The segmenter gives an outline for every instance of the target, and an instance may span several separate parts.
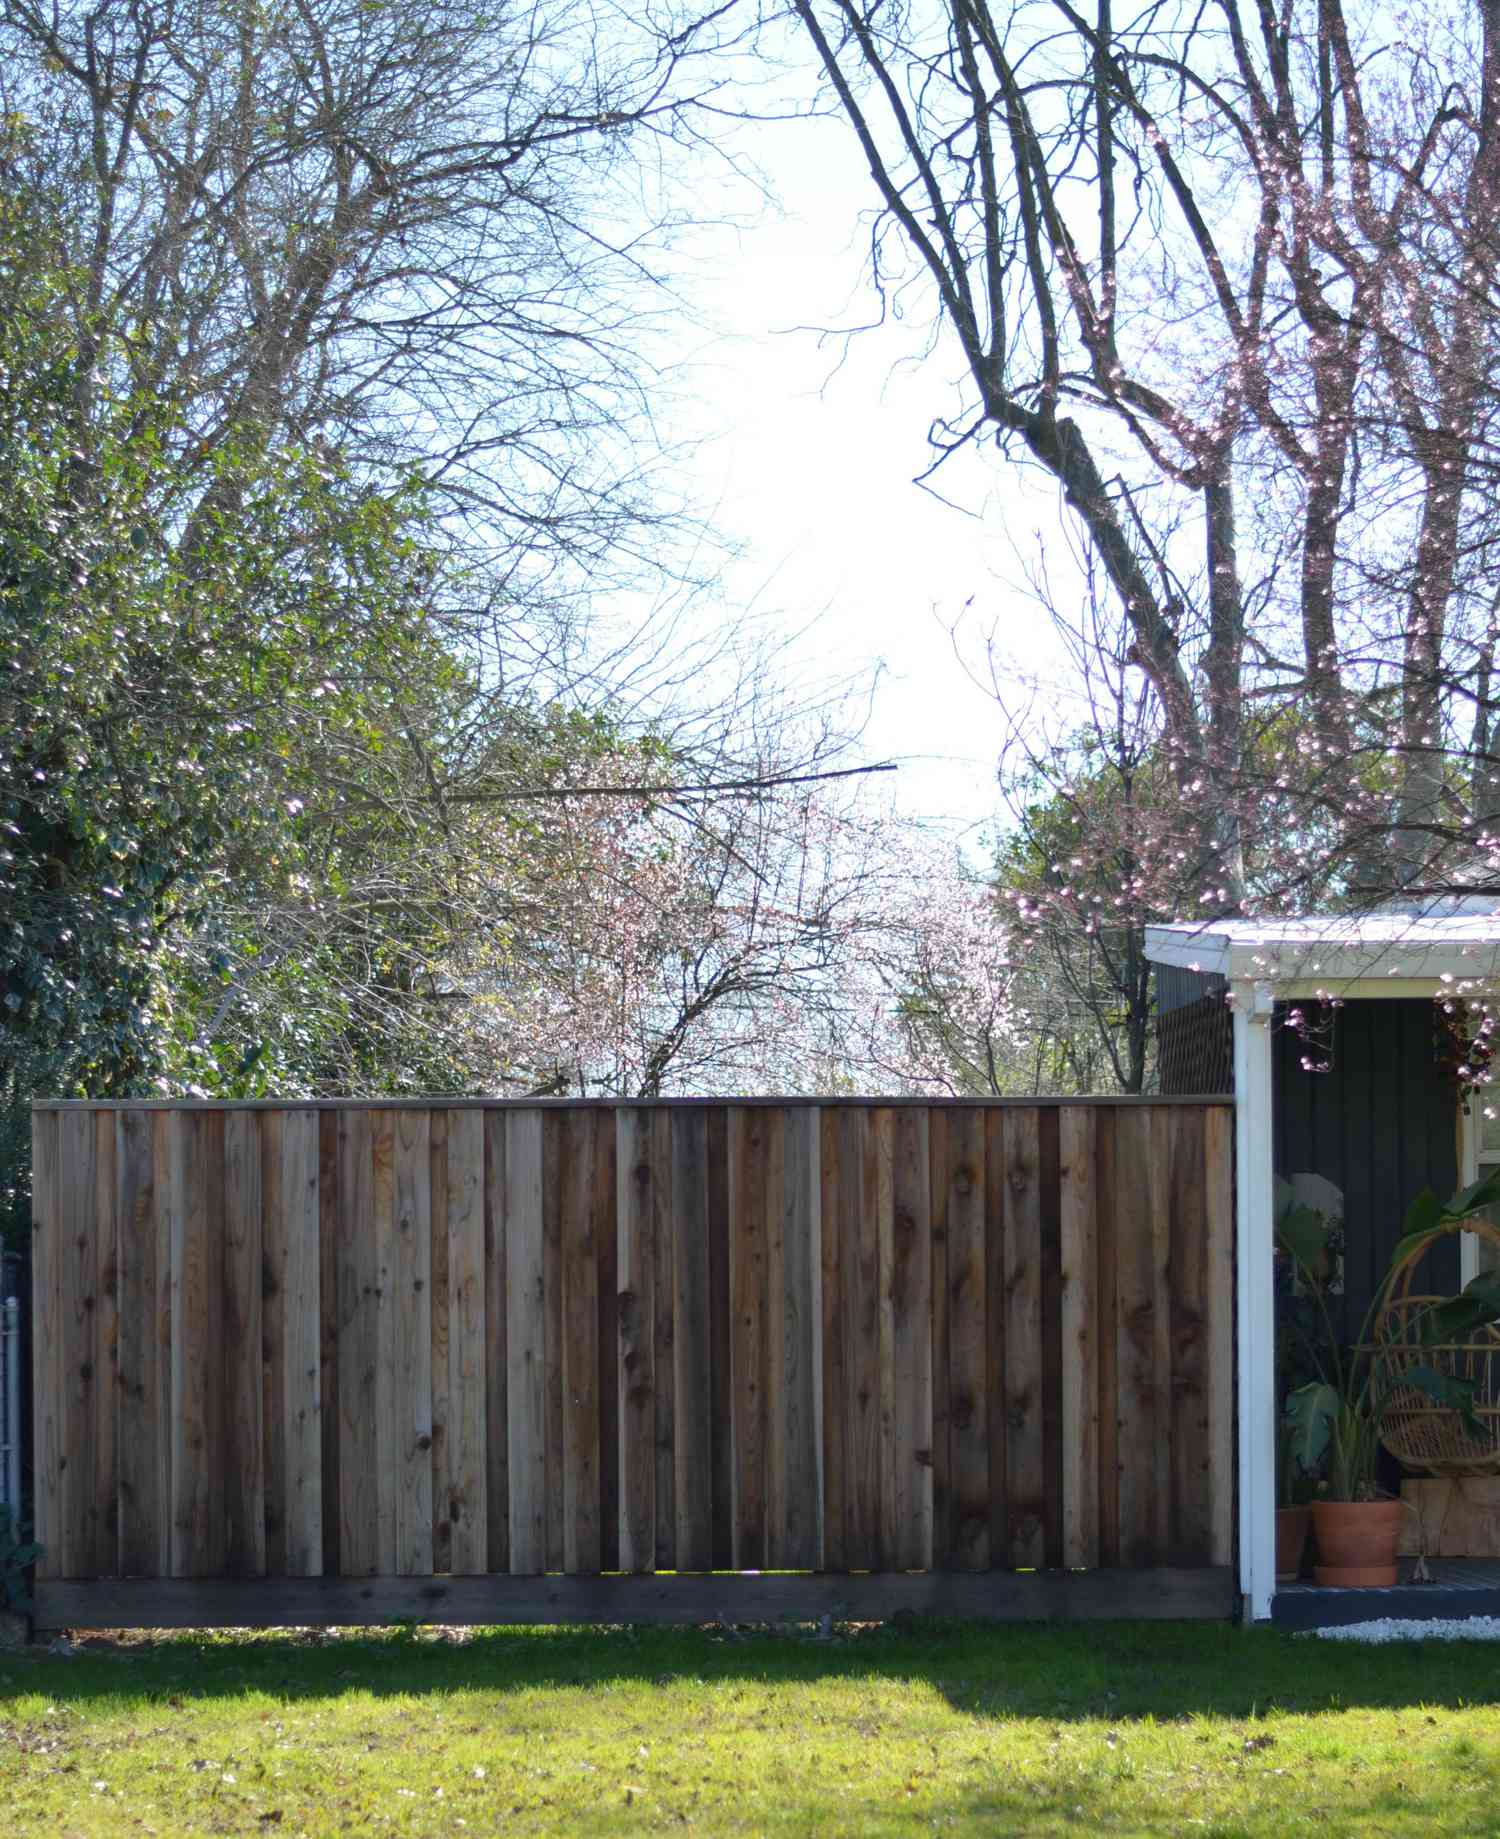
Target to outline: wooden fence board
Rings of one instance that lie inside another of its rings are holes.
[[[36,1498],[44,1584],[105,1578],[381,1580],[739,1569],[856,1571],[1229,1564],[1233,1524],[1233,1113],[1228,1106],[904,1103],[577,1106],[39,1107],[35,1116]]]
[[[1072,1107],[1060,1116],[1061,1327],[1063,1404],[1063,1564],[1072,1569],[1099,1564],[1099,1318],[1095,1172],[1096,1112]]]
[[[599,1485],[598,1338],[599,1319],[594,1204],[596,1138],[609,1119],[600,1113],[579,1113],[563,1117],[562,1158],[559,1174],[562,1298],[562,1343],[564,1568],[571,1573],[601,1569],[601,1531]]]
[[[671,1213],[675,1399],[674,1490],[677,1570],[688,1572],[709,1571],[713,1565],[712,1479],[714,1428],[711,1383],[711,1307],[708,1202],[708,1119],[703,1112],[679,1111],[668,1114],[671,1137]]]
[[[311,1319],[316,1333],[320,1317],[300,1299],[289,1298],[287,1280],[288,1205],[283,1201],[284,1144],[287,1127],[306,1116],[311,1127],[316,1158],[317,1115],[271,1112],[259,1114],[259,1134],[262,1271],[261,1319],[262,1462],[266,1572],[274,1576],[287,1574],[287,1487],[294,1477],[288,1466],[286,1443],[288,1358],[285,1344],[288,1329]],[[321,1483],[321,1446],[314,1454]]]
[[[710,1292],[710,1381],[711,1413],[715,1429],[711,1490],[712,1508],[713,1568],[730,1569],[733,1564],[734,1530],[734,1451],[729,1429],[732,1419],[732,1366],[728,1107],[714,1106],[707,1111],[708,1176],[707,1185]]]
[[[1096,1237],[1097,1241],[1099,1410],[1099,1563],[1111,1567],[1120,1563],[1120,1444],[1118,1303],[1119,1185],[1120,1177],[1115,1113],[1102,1112],[1095,1120]]]
[[[453,1571],[453,1518],[472,1514],[472,1500],[457,1500],[451,1463],[463,1440],[452,1423],[450,1318],[451,1304],[450,1240],[455,1234],[455,1222],[450,1211],[448,1176],[449,1111],[437,1106],[429,1119],[429,1187],[432,1226],[429,1320],[432,1372],[432,1568],[436,1574]],[[459,1192],[457,1210],[462,1214],[465,1202],[479,1221],[478,1264],[482,1311],[485,1279],[483,1227],[484,1187],[484,1113],[476,1112],[470,1129],[477,1134],[477,1144],[459,1145],[457,1180]],[[479,1341],[457,1357],[480,1365],[480,1414],[484,1416],[483,1365],[486,1353],[482,1314]],[[485,1539],[479,1569],[488,1568],[488,1543]],[[464,1194],[465,1166],[476,1191]]]
[[[406,1475],[406,1441],[397,1379],[399,1295],[397,1225],[395,1111],[381,1106],[371,1116],[373,1226],[372,1300],[374,1348],[375,1473],[374,1477],[376,1568],[381,1575],[399,1574],[400,1494]]]
[[[845,1278],[842,1250],[843,1184],[848,1178],[844,1161],[849,1135],[842,1114],[828,1110],[820,1113],[820,1205],[822,1410],[821,1415],[823,1461],[822,1480],[823,1516],[822,1566],[839,1571],[848,1567],[847,1519],[848,1504],[846,1316],[843,1293]]]
[[[267,1567],[265,1471],[263,1299],[264,1273],[261,1116],[254,1113],[234,1113],[224,1116],[224,1210],[223,1281],[224,1440],[219,1458],[224,1470],[226,1533],[225,1569],[229,1575],[264,1576]]]
[[[598,1304],[598,1395],[601,1432],[599,1471],[601,1567],[610,1572],[620,1569],[621,1503],[620,1477],[618,1320],[619,1303],[617,1205],[618,1201],[617,1140],[615,1128],[604,1125],[595,1137],[594,1208]]]
[[[324,1364],[322,1356],[322,1155],[317,1115],[302,1113],[283,1116],[279,1148],[279,1236],[283,1251],[283,1277],[279,1296],[271,1299],[274,1312],[284,1320],[278,1339],[282,1379],[276,1395],[282,1421],[276,1441],[284,1466],[284,1479],[278,1489],[284,1515],[283,1568],[290,1577],[317,1577],[324,1570]]]
[[[446,1294],[442,1357],[445,1430],[438,1522],[447,1524],[445,1569],[458,1573],[478,1573],[490,1568],[490,1496],[487,1468],[500,1454],[491,1448],[486,1362],[490,1338],[486,1237],[486,1154],[484,1113],[470,1111],[443,1113],[442,1138],[445,1144],[442,1227],[434,1218],[434,1243],[443,1240],[442,1272]],[[435,1376],[440,1354],[434,1347]]]
[[[98,1418],[94,1381],[94,1313],[96,1300],[98,1236],[96,1138],[94,1114],[82,1111],[64,1113],[59,1120],[58,1175],[62,1227],[58,1248],[58,1312],[55,1379],[60,1403],[57,1430],[55,1529],[59,1576],[80,1577],[92,1574],[99,1550],[93,1497]]]
[[[342,1430],[339,1387],[340,1367],[339,1334],[342,1304],[339,1249],[340,1116],[334,1111],[318,1113],[319,1396],[321,1428],[323,1571],[328,1576],[340,1575],[342,1526],[340,1441]]]
[[[1170,1345],[1170,1460],[1167,1480],[1168,1518],[1166,1550],[1176,1561],[1199,1562],[1210,1550],[1207,1426],[1208,1377],[1206,1367],[1207,1276],[1202,1115],[1183,1112],[1163,1115],[1168,1135],[1168,1246],[1167,1296]]]
[[[985,1144],[983,1113],[965,1110],[948,1117],[944,1179],[947,1253],[949,1382],[948,1395],[950,1501],[948,1563],[956,1569],[985,1570],[990,1566],[990,1443],[988,1426],[987,1341],[989,1315],[987,1294]],[[924,1113],[908,1113],[914,1132],[925,1124]],[[916,1556],[903,1569],[930,1565],[931,1557]]]
[[[1115,1202],[1117,1244],[1117,1298],[1116,1333],[1118,1388],[1120,1557],[1128,1565],[1145,1562],[1152,1548],[1156,1528],[1157,1438],[1169,1436],[1169,1426],[1158,1419],[1157,1358],[1158,1285],[1152,1177],[1151,1113],[1143,1111],[1116,1119]]]
[[[1227,1566],[1232,1562],[1236,1507],[1235,1492],[1234,1360],[1235,1310],[1234,1111],[1228,1107],[1211,1107],[1204,1114],[1205,1358],[1207,1375],[1206,1420],[1209,1547],[1205,1556],[1210,1565]]]
[[[36,1537],[42,1548],[35,1568],[38,1580],[65,1576],[63,1561],[62,1465],[66,1441],[65,1387],[62,1374],[63,1314],[63,1241],[66,1217],[60,1158],[61,1115],[53,1110],[33,1115],[32,1273],[34,1321],[34,1379],[33,1519]]]
[[[1039,1112],[1033,1108],[1004,1113],[1005,1296],[1006,1330],[1007,1490],[1009,1514],[1008,1562],[1015,1567],[1038,1567],[1045,1562],[1046,1478],[1045,1427],[1042,1370],[1043,1351],[1040,1144]]]
[[[395,1570],[400,1575],[424,1575],[433,1571],[431,1257],[432,1230],[430,1116],[427,1112],[404,1111],[394,1114],[394,1190],[393,1297],[396,1491]]]
[[[547,1542],[546,1493],[546,1326],[544,1286],[542,1112],[531,1111],[506,1114],[503,1218],[506,1267],[508,1470],[511,1573],[523,1576],[546,1570]]]
[[[484,1187],[485,1346],[482,1355],[485,1391],[485,1489],[489,1572],[497,1573],[511,1570],[511,1501],[509,1413],[509,1343],[506,1169],[508,1126],[505,1113],[494,1111],[484,1115]]]
[[[137,1112],[114,1113],[117,1194],[115,1212],[118,1270],[119,1329],[117,1394],[119,1405],[119,1564],[123,1577],[150,1576],[158,1572],[160,1544],[158,1353],[156,1326],[157,1270],[156,1174],[150,1117]],[[46,1464],[39,1446],[35,1465],[39,1484]],[[34,1284],[40,1294],[42,1272],[34,1270]]]
[[[226,1540],[223,1454],[225,1430],[224,1368],[223,1169],[224,1114],[184,1112],[172,1115],[169,1138],[172,1239],[172,1457],[171,1572],[176,1577],[214,1576],[224,1572]]]
[[[543,1289],[545,1362],[544,1401],[546,1497],[545,1502],[545,1543],[547,1571],[559,1571],[565,1567],[564,1408],[563,1286],[561,1210],[564,1137],[570,1114],[556,1111],[542,1114]]]
[[[732,1110],[728,1122],[730,1236],[731,1386],[730,1433],[733,1451],[733,1564],[736,1569],[766,1566],[766,1468],[767,1214],[768,1164],[773,1151],[770,1112],[763,1108]]]
[[[1010,1539],[1007,1440],[1006,1345],[1006,1302],[1005,1187],[1006,1171],[1003,1112],[994,1109],[983,1114],[984,1146],[984,1217],[986,1281],[986,1377],[989,1478],[990,1549],[992,1565],[1001,1566],[1008,1561]]]
[[[655,1409],[653,1392],[654,1334],[654,1185],[660,1173],[654,1164],[649,1112],[630,1106],[617,1113],[618,1232],[617,1237],[618,1351],[618,1408],[620,1464],[620,1568],[624,1571],[651,1571],[655,1564]]]
[[[848,1416],[846,1491],[846,1564],[852,1569],[882,1569],[882,1487],[879,1258],[881,1224],[880,1129],[875,1112],[851,1112],[847,1119],[848,1133],[841,1155],[840,1219],[846,1375],[845,1410]]]
[[[782,1142],[780,1194],[772,1193],[772,1255],[768,1289],[771,1325],[768,1352],[773,1382],[768,1399],[768,1563],[775,1569],[812,1569],[818,1564],[817,1396],[814,1365],[814,1313],[819,1310],[819,1253],[817,1237],[820,1138],[816,1113],[805,1108],[783,1110],[779,1119]],[[773,1160],[768,1172],[774,1182],[777,1171]]]
[[[339,1500],[339,1570],[345,1576],[375,1575],[381,1571],[378,1527],[376,1381],[379,1353],[376,1288],[377,1260],[372,1133],[373,1115],[368,1109],[339,1113],[337,1188],[337,1261],[339,1305],[337,1326],[338,1466]]]
[[[653,1440],[655,1473],[653,1497],[654,1531],[654,1569],[676,1569],[675,1446],[677,1398],[674,1350],[675,1331],[671,1184],[673,1167],[670,1112],[659,1107],[652,1109],[650,1123],[654,1179],[652,1191],[653,1405]]]

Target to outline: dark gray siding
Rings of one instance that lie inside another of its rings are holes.
[[[1326,1072],[1308,1072],[1300,1062],[1309,1048],[1285,1023],[1279,1007],[1274,1037],[1275,1169],[1280,1176],[1313,1171],[1340,1187],[1345,1201],[1345,1335],[1352,1339],[1401,1234],[1405,1209],[1424,1186],[1446,1199],[1458,1186],[1456,1094],[1438,1067],[1432,1002],[1419,1000],[1350,1000],[1334,1013],[1331,1064]],[[1454,1236],[1430,1254],[1421,1285],[1446,1293],[1459,1287],[1458,1239]]]

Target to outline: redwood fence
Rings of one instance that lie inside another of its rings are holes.
[[[1176,1100],[1018,1103],[733,1102],[39,1105],[34,1113],[35,1505],[41,1622],[510,1620],[929,1607],[1007,1614],[1228,1614],[1233,1514],[1233,1125],[1227,1104]]]

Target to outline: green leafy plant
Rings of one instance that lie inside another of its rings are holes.
[[[1276,1222],[1277,1240],[1294,1261],[1317,1308],[1324,1340],[1318,1354],[1319,1377],[1293,1390],[1286,1399],[1283,1426],[1288,1462],[1310,1470],[1327,1460],[1327,1499],[1356,1502],[1374,1496],[1381,1422],[1395,1395],[1415,1389],[1457,1413],[1476,1435],[1482,1430],[1474,1411],[1475,1384],[1425,1362],[1404,1366],[1396,1380],[1387,1379],[1375,1353],[1374,1334],[1398,1272],[1438,1239],[1460,1228],[1464,1222],[1500,1203],[1500,1171],[1442,1201],[1425,1189],[1409,1207],[1402,1236],[1370,1303],[1354,1345],[1346,1349],[1337,1334],[1327,1302],[1327,1252],[1332,1226],[1326,1215],[1305,1204],[1288,1204]],[[1481,1273],[1458,1295],[1433,1304],[1411,1324],[1422,1347],[1437,1349],[1479,1326],[1500,1321],[1500,1273]]]
[[[44,1548],[29,1538],[29,1529],[13,1515],[8,1507],[0,1506],[0,1609],[12,1614],[25,1615],[31,1612],[33,1605],[30,1589],[30,1570]]]

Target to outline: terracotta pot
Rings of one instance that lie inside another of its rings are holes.
[[[1276,1579],[1278,1583],[1293,1583],[1299,1577],[1311,1520],[1311,1509],[1309,1504],[1278,1509],[1276,1513]]]
[[[1314,1502],[1311,1510],[1318,1554],[1313,1576],[1318,1584],[1333,1586],[1388,1586],[1397,1583],[1396,1552],[1403,1513],[1400,1500],[1365,1502]]]

